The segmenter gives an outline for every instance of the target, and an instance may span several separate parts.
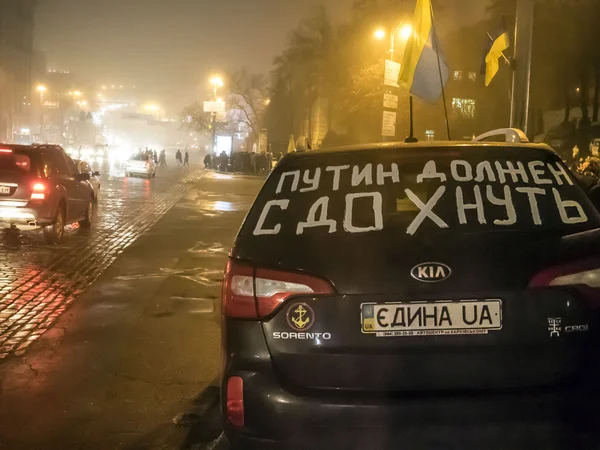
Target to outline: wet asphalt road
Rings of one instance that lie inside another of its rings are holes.
[[[194,168],[190,170],[168,169],[152,180],[125,179],[119,174],[105,174],[95,227],[88,233],[73,228],[60,247],[45,246],[39,234],[22,235],[18,244],[5,242],[0,249],[0,351],[4,359],[0,363],[0,449],[192,449],[228,448],[221,435],[218,407],[218,374],[220,362],[219,291],[227,251],[262,182],[262,178],[213,174]]]
[[[90,230],[79,230],[77,225],[69,226],[63,244],[56,246],[45,245],[40,232],[21,233],[16,239],[6,233],[0,245],[0,360],[13,353],[20,354],[51,326],[73,300],[102,273],[118,255],[159,219],[181,196],[194,183],[200,180],[203,175],[202,171],[174,168],[163,169],[154,180],[125,177],[119,168],[110,169],[100,167],[102,184],[94,227]]]

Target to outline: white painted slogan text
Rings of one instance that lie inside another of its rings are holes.
[[[573,185],[573,181],[563,166],[557,162],[547,163],[540,161],[523,162],[519,161],[482,161],[474,165],[467,161],[458,159],[450,162],[448,173],[438,172],[436,161],[432,160],[426,162],[421,172],[416,177],[416,184],[436,180],[440,185],[427,201],[407,187],[403,192],[416,208],[417,214],[405,231],[408,235],[414,235],[425,221],[430,221],[440,228],[449,228],[448,222],[435,212],[436,205],[451,192],[455,195],[457,219],[460,225],[476,222],[482,225],[510,226],[528,218],[518,217],[514,202],[519,195],[529,203],[531,223],[537,226],[544,224],[544,219],[540,213],[539,201],[547,196],[555,205],[561,221],[565,224],[578,224],[588,220],[582,205],[574,200],[565,198],[556,186]],[[325,195],[319,197],[309,208],[306,218],[295,225],[295,234],[301,235],[314,228],[322,228],[331,234],[342,230],[348,233],[364,233],[382,230],[384,226],[383,197],[375,186],[400,183],[400,171],[397,163],[384,165],[368,163],[364,165],[338,165],[283,172],[278,180],[275,194],[284,196],[288,193],[306,193],[319,190],[337,192],[342,185],[352,188],[374,186],[372,192],[361,192],[349,193],[344,196],[344,213],[340,223],[329,215],[331,197]],[[274,220],[278,214],[285,214],[291,200],[283,198],[267,201],[258,219],[253,235],[277,235],[282,231],[282,225]],[[355,205],[359,200],[363,206],[367,202],[372,205],[371,223],[357,225],[355,215]],[[488,217],[486,205],[502,208],[505,212],[503,217]],[[460,183],[472,184],[450,188],[445,184],[450,179]],[[272,225],[266,227],[267,217]]]

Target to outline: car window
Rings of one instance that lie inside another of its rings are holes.
[[[514,239],[515,233],[525,236],[550,234],[562,236],[600,227],[600,217],[578,184],[555,154],[542,150],[464,147],[442,149],[393,150],[335,153],[293,158],[277,167],[262,189],[241,230],[236,248],[243,252],[246,246],[300,247],[309,242],[325,242],[332,239],[346,242],[350,245],[363,245],[366,239],[388,239],[392,237],[411,245],[424,239],[450,239],[471,234],[483,234],[486,239]]]
[[[4,149],[7,151],[0,151],[0,170],[30,172],[35,171],[35,159],[25,151],[20,150]]]
[[[73,161],[65,152],[61,150],[59,152],[62,157],[65,161],[69,172],[71,174],[75,174],[79,173],[79,171],[77,167]]]
[[[44,160],[44,171],[47,176],[57,175],[68,176],[70,172],[69,168],[65,159],[59,152],[53,149],[47,149],[43,150]]]

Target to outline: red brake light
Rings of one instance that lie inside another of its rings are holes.
[[[225,316],[240,318],[252,318],[256,319],[265,317],[269,315],[290,296],[298,294],[329,294],[334,293],[334,288],[329,282],[314,276],[299,273],[257,268],[239,263],[234,260],[230,259],[227,264],[223,288],[222,311]]]
[[[226,412],[227,418],[231,424],[237,427],[244,427],[244,412],[243,389],[243,379],[238,376],[233,376],[228,379],[227,386],[227,395]]]
[[[30,198],[32,200],[44,200],[45,198],[46,185],[42,183],[38,182],[35,182],[32,187],[32,191],[33,191]]]

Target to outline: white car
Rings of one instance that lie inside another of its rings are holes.
[[[101,184],[99,177],[101,175],[100,172],[93,170],[87,162],[75,159],[74,158],[74,162],[80,174],[81,173],[89,173],[90,177],[89,182],[93,189],[94,193],[94,200],[97,201],[100,192]]]
[[[138,153],[130,158],[126,163],[125,172],[126,176],[142,175],[148,178],[154,178],[156,175],[156,165],[151,155],[143,153]]]

